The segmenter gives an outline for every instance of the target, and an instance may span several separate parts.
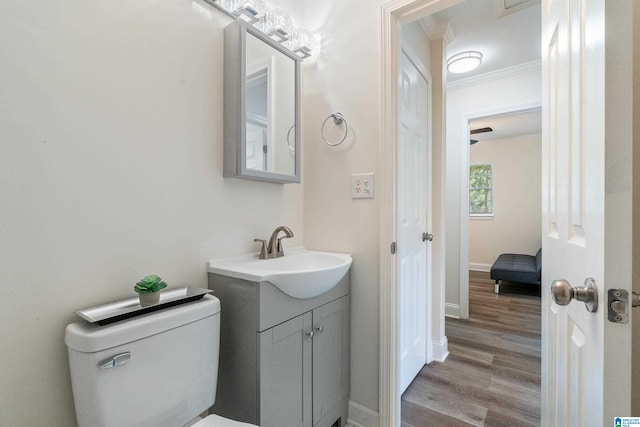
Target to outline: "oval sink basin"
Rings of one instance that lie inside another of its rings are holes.
[[[311,298],[322,294],[332,289],[342,279],[349,269],[352,261],[351,255],[346,254],[308,250],[303,248],[286,250],[285,256],[279,258],[260,260],[256,255],[210,261],[209,266],[209,272],[256,282],[268,281],[274,285],[283,292],[292,297],[302,299]]]

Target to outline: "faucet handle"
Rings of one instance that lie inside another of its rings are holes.
[[[266,259],[266,240],[256,238],[255,240],[254,238],[254,242],[260,242],[262,243],[261,248],[259,259]]]
[[[284,256],[284,249],[281,241],[286,238],[289,238],[289,236],[284,236],[277,239],[276,252],[276,257],[280,257]]]

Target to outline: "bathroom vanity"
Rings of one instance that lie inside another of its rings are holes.
[[[267,427],[297,426],[306,427],[340,427],[346,425],[349,390],[349,272],[328,291],[310,298],[294,298],[267,281],[256,282],[215,273],[209,270],[209,287],[222,302],[219,370],[216,402],[212,410],[218,415]]]

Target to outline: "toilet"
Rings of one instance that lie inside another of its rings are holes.
[[[102,326],[84,322],[73,323],[67,326],[65,334],[78,427],[244,427],[253,425],[212,415],[200,420],[199,416],[215,403],[218,366],[220,318],[220,301],[211,295],[205,295],[202,299]]]

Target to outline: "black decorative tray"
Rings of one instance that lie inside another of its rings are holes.
[[[201,298],[205,295],[213,292],[212,290],[194,287],[183,288],[161,291],[159,303],[151,306],[141,307],[137,297],[76,311],[76,314],[91,323],[95,323],[99,325],[104,325],[167,308],[197,300]]]

